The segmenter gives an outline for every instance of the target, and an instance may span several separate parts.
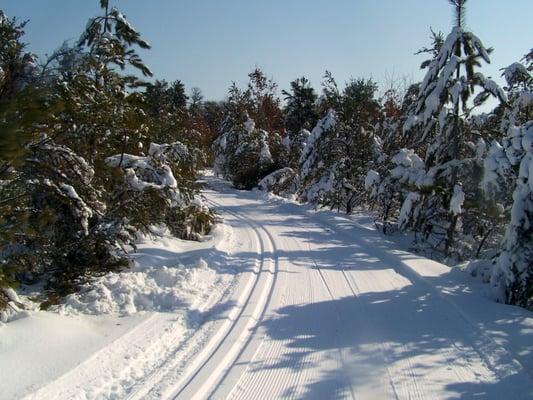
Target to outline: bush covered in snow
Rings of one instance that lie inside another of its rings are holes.
[[[264,74],[259,68],[249,74],[250,80],[246,90],[241,90],[234,83],[230,89],[228,97],[224,105],[225,118],[220,127],[220,133],[214,142],[212,148],[214,155],[214,170],[216,174],[232,182],[235,187],[242,189],[250,189],[256,186],[262,178],[278,168],[283,151],[281,138],[277,130],[282,128],[282,115],[279,100],[276,96],[276,84],[266,78]]]
[[[296,171],[288,167],[286,167],[275,171],[263,178],[258,184],[258,188],[264,191],[270,192],[283,197],[290,197],[295,195],[297,191],[299,182],[298,181],[299,177]]]

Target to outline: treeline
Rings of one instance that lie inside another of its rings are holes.
[[[40,300],[44,306],[52,304],[94,277],[127,266],[126,250],[134,247],[137,233],[150,233],[151,226],[163,224],[179,238],[195,239],[209,230],[215,216],[199,197],[198,174],[207,163],[210,127],[198,119],[199,93],[195,90],[192,103],[185,94],[183,85],[178,81],[170,84],[163,81],[148,83],[144,80],[153,75],[138,55],[138,49],[150,49],[149,45],[119,11],[108,4],[108,0],[100,0],[101,15],[90,19],[77,42],[63,45],[43,62],[27,51],[23,39],[25,24],[0,12],[0,308],[5,319],[10,309],[16,309],[12,288],[24,284],[41,284],[45,289]]]
[[[490,271],[471,270],[472,274],[485,274],[485,280],[490,282],[499,301],[531,308],[533,304],[533,192],[533,90],[533,51],[502,71],[507,84],[504,89],[482,74],[482,65],[490,62],[491,49],[485,48],[480,39],[463,27],[465,0],[453,0],[457,21],[449,35],[432,32],[432,44],[418,52],[428,57],[420,67],[426,71],[423,81],[409,86],[404,90],[392,88],[380,97],[375,82],[369,79],[355,79],[340,88],[330,73],[325,74],[320,96],[304,77],[293,81],[289,91],[283,91],[285,105],[276,95],[275,84],[258,71],[251,74],[249,86],[242,90],[232,85],[225,106],[226,112],[221,131],[213,146],[215,172],[233,182],[236,187],[245,189],[257,186],[280,195],[350,213],[356,208],[375,211],[384,233],[400,230],[415,232],[417,248],[429,255],[452,262],[481,258],[492,260]],[[491,97],[498,105],[489,114],[477,111]]]
[[[463,28],[464,0],[452,0],[458,19],[448,36],[432,32],[432,42],[418,53],[428,56],[421,66],[426,72],[424,81],[402,87],[394,84],[382,95],[373,79],[353,79],[340,86],[328,71],[317,91],[304,76],[293,81],[280,97],[277,84],[258,68],[251,72],[245,88],[232,84],[224,101],[205,101],[199,88],[187,95],[183,82],[145,81],[153,75],[136,52],[151,47],[117,9],[101,0],[101,15],[90,20],[77,43],[63,45],[42,63],[26,51],[23,37],[25,24],[0,14],[0,289],[0,310],[13,303],[7,288],[23,284],[44,283],[47,306],[96,276],[127,266],[125,250],[133,246],[137,232],[149,233],[153,224],[164,224],[178,237],[193,239],[209,230],[215,215],[201,202],[197,181],[201,168],[212,165],[215,172],[241,189],[259,187],[279,195],[348,213],[358,209],[373,210],[384,233],[402,230],[414,232],[418,249],[431,256],[452,261],[485,258],[493,263],[486,275],[500,301],[532,308],[533,291],[533,180],[528,179],[533,172],[533,52],[502,71],[507,84],[503,89],[482,74],[482,65],[489,62],[491,50],[484,47],[480,39]],[[498,104],[491,112],[478,112],[490,97]]]

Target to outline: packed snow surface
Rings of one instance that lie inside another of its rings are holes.
[[[42,312],[0,327],[0,370],[10,375],[0,381],[0,392],[4,398],[53,399],[316,399],[530,399],[533,395],[533,314],[520,308],[498,304],[488,297],[488,286],[464,272],[401,250],[407,246],[403,237],[384,237],[374,229],[372,218],[365,214],[348,217],[326,211],[317,211],[258,191],[242,192],[208,174],[209,189],[204,194],[224,219],[224,227],[233,233],[213,246],[213,250],[179,249],[186,259],[178,260],[209,283],[226,275],[236,277],[205,291],[207,295],[226,288],[221,294],[204,298],[194,295],[192,310],[164,307],[165,312],[137,313],[113,321],[124,321],[120,331],[105,325],[110,314],[66,316]],[[148,257],[141,272],[148,287],[148,297],[165,292],[171,279],[167,275],[157,284],[154,267],[167,265],[176,254],[166,254],[160,245],[156,251],[143,250]],[[32,326],[37,318],[55,318],[59,324],[49,324],[50,330],[31,334],[21,324]],[[108,302],[116,313],[127,313],[121,302],[112,296]],[[54,374],[46,370],[56,356],[67,359],[67,368],[60,361]],[[80,303],[93,305],[90,291],[77,297]],[[75,325],[91,326],[97,320],[100,328],[81,329]],[[40,366],[24,374],[31,361]],[[104,339],[97,337],[108,329],[112,337]],[[78,337],[90,344],[88,349],[78,343]],[[99,282],[104,287],[114,286],[105,279]],[[67,334],[74,343],[59,341]],[[46,343],[56,345],[48,352]],[[27,338],[21,343],[18,332]],[[62,331],[61,320],[69,329]],[[68,353],[59,351],[64,344]],[[188,279],[180,274],[180,282]],[[56,330],[61,337],[55,341]]]

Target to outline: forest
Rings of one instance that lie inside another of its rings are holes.
[[[231,83],[223,101],[206,100],[199,88],[186,89],[186,82],[157,79],[138,54],[151,46],[110,0],[100,0],[101,12],[80,29],[79,41],[64,43],[43,60],[27,50],[24,16],[9,16],[0,10],[0,312],[4,321],[19,308],[14,290],[26,285],[41,285],[42,291],[36,301],[46,310],[97,277],[129,267],[128,252],[135,248],[137,234],[156,234],[153,227],[164,224],[178,239],[199,240],[217,221],[217,213],[202,199],[200,178],[207,167],[242,191],[257,188],[291,200],[344,213],[371,212],[381,233],[392,236],[403,232],[413,234],[412,250],[450,265],[470,261],[468,272],[489,284],[497,301],[532,309],[533,305],[533,49],[524,49],[513,64],[499,66],[506,84],[503,88],[482,73],[493,51],[464,26],[464,1],[452,0],[456,20],[448,33],[431,31],[427,46],[417,51],[426,59],[419,67],[425,72],[422,82],[392,82],[385,91],[372,78],[358,77],[341,84],[326,70],[320,88],[314,88],[305,76],[295,77],[288,88],[282,88],[260,68],[253,68],[244,87]]]

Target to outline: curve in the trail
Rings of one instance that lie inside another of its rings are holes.
[[[218,386],[232,368],[236,360],[241,356],[243,351],[249,344],[258,322],[263,316],[274,285],[277,265],[275,246],[271,236],[263,229],[250,219],[227,210],[222,206],[211,199],[210,201],[217,209],[231,215],[247,224],[254,231],[256,239],[260,245],[260,266],[255,279],[242,304],[226,322],[198,356],[193,364],[185,373],[183,378],[170,393],[170,397],[182,399],[196,399],[207,398]]]
[[[446,266],[401,250],[377,232],[334,214],[317,213],[297,204],[265,197],[261,193],[234,190],[224,181],[208,176],[209,189],[203,193],[233,231],[238,242],[229,244],[222,252],[238,277],[225,293],[217,297],[218,304],[206,304],[202,324],[186,337],[172,330],[174,315],[157,314],[106,349],[38,394],[50,398],[86,398],[75,394],[78,388],[95,387],[95,392],[85,391],[87,398],[108,398],[96,389],[110,387],[125,378],[126,396],[118,396],[129,400],[188,399],[268,400],[273,399],[438,399],[442,398],[533,399],[533,383],[526,364],[518,361],[525,350],[533,352],[532,346],[510,347],[500,323],[508,324],[508,309],[473,294],[468,285],[446,277]],[[513,319],[523,328],[522,336],[533,337],[533,321],[526,312],[514,309]],[[105,362],[110,363],[108,372],[95,370]],[[131,384],[139,365],[142,369],[137,381]],[[490,312],[480,313],[481,308],[489,308]]]
[[[269,307],[257,329],[261,342],[249,359],[238,358],[231,364],[240,366],[240,375],[228,373],[209,396],[213,398],[248,399],[295,398],[304,399],[423,399],[480,396],[497,399],[506,394],[518,399],[527,398],[531,395],[532,383],[522,365],[501,345],[484,332],[476,322],[454,302],[453,296],[420,273],[420,266],[442,270],[442,265],[400,250],[376,232],[351,222],[351,230],[346,230],[322,217],[299,206],[281,201],[267,201],[256,193],[235,191],[212,179],[225,209],[253,221],[270,235],[278,253],[279,270]]]
[[[194,337],[189,341],[196,346],[198,342],[203,343],[202,348],[198,351],[195,347],[188,352],[195,353],[191,356],[182,357],[178,360],[168,360],[147,379],[143,379],[128,397],[128,400],[161,399],[181,398],[188,394],[188,387],[195,384],[196,380],[201,376],[201,371],[206,369],[208,364],[212,363],[216,353],[221,350],[224,343],[232,340],[231,335],[239,329],[237,326],[247,307],[254,301],[260,281],[260,276],[265,273],[265,247],[257,229],[241,217],[233,213],[231,215],[237,220],[242,221],[250,227],[249,231],[253,244],[254,249],[248,249],[255,252],[257,256],[257,264],[253,271],[241,273],[240,281],[233,291],[233,296],[225,301],[229,304],[232,304],[230,309],[221,315],[217,316],[218,321],[214,321],[215,325],[208,329],[211,333],[207,340],[202,340]],[[180,368],[184,363],[184,357],[189,359],[185,367]],[[195,336],[206,335],[201,329]],[[215,376],[211,373],[210,380]],[[202,393],[198,392],[198,396]]]

